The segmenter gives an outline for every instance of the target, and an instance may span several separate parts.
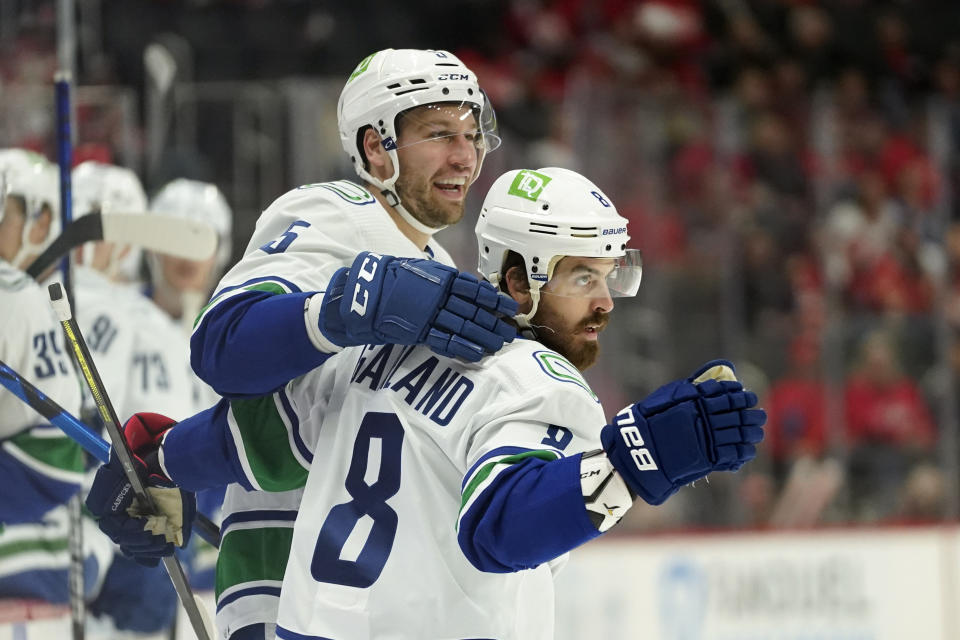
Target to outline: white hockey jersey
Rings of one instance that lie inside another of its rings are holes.
[[[112,282],[102,274],[87,267],[79,266],[74,269],[75,281],[76,317],[121,424],[137,411],[152,411],[180,420],[203,408],[199,403],[198,381],[189,367],[189,345],[181,328],[163,311],[133,287]]]
[[[0,339],[0,358],[73,415],[79,415],[81,396],[80,382],[72,366],[61,327],[51,307],[47,294],[28,276],[5,261],[0,261]],[[79,446],[71,446],[71,441],[36,412],[11,393],[0,388],[0,440],[4,449],[35,470],[62,481],[79,483],[82,477],[82,460],[78,457],[65,468],[56,460],[67,460],[58,449],[75,449],[79,457]],[[28,452],[9,439],[28,431],[24,438],[46,440],[48,447],[30,447]]]
[[[565,359],[534,341],[518,340],[476,365],[438,356],[425,347],[376,346],[347,349],[276,394],[273,438],[261,429],[259,441],[243,441],[251,484],[289,472],[288,482],[309,468],[303,503],[295,525],[292,550],[283,583],[277,635],[280,639],[388,640],[495,638],[499,640],[529,640],[553,638],[553,577],[548,564],[516,572],[492,573],[475,569],[457,543],[457,528],[463,517],[503,471],[529,455],[551,459],[599,448],[599,433],[605,422],[602,406],[578,371]],[[254,448],[282,447],[290,462],[267,471]],[[234,409],[231,419],[242,432],[243,423],[254,417]],[[269,421],[262,412],[257,418],[262,425]]]
[[[225,274],[218,285],[216,297],[208,309],[228,299],[235,291],[250,288],[263,288],[278,292],[307,291],[324,291],[334,272],[341,267],[349,267],[358,253],[368,250],[395,256],[431,258],[453,267],[452,257],[434,240],[430,240],[426,253],[400,232],[393,220],[368,190],[352,182],[343,180],[332,182],[305,185],[286,193],[271,204],[260,216],[242,259]]]
[[[28,482],[0,473],[0,483],[12,494],[3,497],[0,507],[0,566],[0,587],[8,596],[45,597],[41,577],[55,576],[58,569],[63,570],[63,591],[66,591],[66,569],[68,565],[66,508],[59,506],[78,490],[83,479],[84,459],[80,446],[6,389],[0,388],[0,455],[32,476]],[[51,308],[48,296],[31,278],[5,261],[0,262],[0,358],[75,417],[80,413],[81,383],[74,371],[60,324]],[[18,506],[28,507],[30,511],[22,510]]]
[[[271,204],[259,218],[243,257],[221,280],[214,299],[201,315],[238,292],[249,289],[260,289],[279,293],[323,291],[337,268],[350,266],[358,253],[368,250],[396,256],[431,258],[453,267],[451,256],[433,239],[425,252],[402,234],[388,213],[366,189],[352,182],[344,180],[303,186],[286,193]],[[222,536],[217,573],[217,632],[225,638],[238,629],[248,625],[275,622],[281,583],[288,553],[292,525],[301,501],[302,490],[272,493],[246,491],[235,485],[230,485],[224,499]]]

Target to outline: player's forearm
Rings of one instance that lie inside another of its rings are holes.
[[[221,400],[218,404],[175,425],[163,438],[161,464],[167,476],[183,489],[195,491],[236,483],[248,490],[285,491],[304,487],[312,454],[303,444],[298,433],[291,433],[288,428],[296,429],[298,423],[292,412],[285,390],[281,389],[275,394],[248,399]],[[305,448],[294,451],[293,441]]]
[[[560,556],[600,534],[587,512],[581,485],[581,455],[549,461],[531,457],[499,473],[494,482],[482,492],[461,516],[458,531],[458,540],[467,559],[479,570],[490,572],[508,572],[531,568]]]
[[[228,397],[248,397],[269,394],[293,379],[308,372],[326,360],[330,354],[319,351],[312,343],[305,324],[304,306],[311,293],[290,293],[278,294],[250,289],[223,300],[206,312],[191,338],[191,364],[195,373],[219,394]]]
[[[217,405],[181,421],[168,431],[163,440],[161,464],[170,479],[181,488],[194,492],[235,483],[241,484],[246,489],[252,489],[244,473],[230,430],[228,419],[229,401],[223,398]]]

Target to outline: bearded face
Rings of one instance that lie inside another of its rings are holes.
[[[609,322],[609,314],[614,305],[605,281],[606,276],[613,269],[613,261],[608,259],[573,257],[563,257],[556,265],[549,283],[541,289],[537,311],[531,320],[539,341],[564,356],[582,372],[595,363],[599,352],[599,334]]]
[[[604,329],[609,320],[609,313],[598,310],[577,319],[571,319],[553,304],[558,299],[549,295],[542,296],[538,310],[531,322],[537,332],[538,340],[546,346],[566,357],[579,371],[584,371],[595,363],[599,354],[598,333]]]
[[[402,115],[398,124],[399,131],[397,152],[400,165],[400,174],[395,184],[397,194],[406,209],[421,222],[432,227],[454,224],[463,218],[466,196],[481,154],[482,137],[477,130],[475,117],[470,107],[442,104],[418,107]]]

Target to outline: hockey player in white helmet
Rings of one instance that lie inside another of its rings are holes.
[[[20,149],[1,149],[0,154],[0,170],[8,173],[8,180],[15,180],[18,193],[12,193],[11,204],[21,211],[21,215],[11,215],[3,224],[4,217],[0,211],[0,223],[8,227],[17,226],[20,233],[4,232],[3,249],[6,262],[23,271],[60,233],[61,222],[59,216],[59,186],[57,169],[41,156],[35,153]],[[3,187],[8,190],[15,187],[8,184]]]
[[[639,255],[628,247],[627,224],[601,189],[582,176],[562,168],[508,171],[492,185],[476,228],[483,277],[500,284],[519,305],[518,320],[534,329],[537,339],[517,340],[477,364],[435,354],[423,346],[370,345],[346,349],[269,397],[251,401],[241,411],[224,403],[176,425],[145,413],[127,423],[128,438],[141,442],[162,437],[156,469],[184,488],[199,489],[209,482],[233,481],[248,489],[305,486],[304,506],[296,521],[282,589],[276,637],[281,640],[329,638],[496,638],[500,640],[549,640],[553,635],[553,564],[572,549],[614,527],[638,496],[651,504],[660,504],[683,486],[714,471],[735,470],[754,457],[765,419],[755,394],[744,390],[728,361],[710,361],[691,376],[670,383],[619,412],[611,425],[581,372],[592,364],[616,297],[636,294],[641,274]],[[96,511],[116,500],[117,463],[101,468],[91,493]],[[376,269],[387,258],[369,252],[349,271]],[[257,441],[237,438],[246,423],[257,423],[261,436]]]
[[[138,215],[146,214],[148,207],[147,198],[140,180],[133,171],[124,167],[92,161],[85,161],[76,166],[71,173],[73,204],[73,218],[77,219],[92,212]],[[79,262],[104,273],[114,282],[139,284],[142,253],[141,248],[130,245],[119,245],[109,242],[88,243],[78,254]]]
[[[216,253],[206,260],[191,260],[148,251],[146,255],[150,274],[150,296],[154,303],[179,325],[182,331],[179,344],[171,345],[171,351],[184,355],[184,366],[189,370],[189,336],[197,314],[212,292],[213,287],[226,268],[231,257],[233,214],[223,194],[215,184],[184,178],[176,178],[160,188],[150,201],[151,213],[184,218],[207,223],[216,230],[218,241]],[[195,536],[185,557],[191,586],[212,604],[217,556],[217,549]],[[197,495],[197,510],[219,525],[225,487],[217,487]],[[207,385],[193,375],[195,412],[214,404],[220,397]],[[182,621],[185,625],[189,622],[183,617]],[[169,335],[169,341],[176,338]]]
[[[164,185],[151,200],[150,208],[153,213],[197,220],[207,223],[217,231],[218,247],[215,255],[204,261],[192,260],[156,253],[148,252],[148,265],[150,272],[151,298],[173,318],[180,321],[189,334],[197,314],[208,298],[217,280],[227,267],[232,253],[232,237],[233,213],[223,194],[215,184],[180,177]]]
[[[189,416],[199,408],[196,390],[198,382],[189,366],[189,346],[178,324],[139,290],[141,248],[100,241],[86,244],[75,250],[74,285],[75,315],[120,420],[146,407],[169,411],[169,415]],[[96,637],[126,638],[166,631],[172,623],[177,604],[176,595],[161,567],[143,567],[117,553],[110,566],[98,597],[90,603],[92,634]],[[77,165],[72,172],[75,220],[96,211],[139,216],[150,215],[147,198],[138,176],[129,168],[89,161]],[[96,415],[91,406],[87,412]]]
[[[187,415],[193,412],[191,372],[183,364],[186,349],[176,324],[136,287],[131,279],[138,278],[141,249],[102,241],[87,244],[76,250],[75,289],[77,318],[121,420],[146,406],[163,406],[176,414]],[[74,217],[79,218],[95,211],[149,216],[147,199],[138,177],[131,169],[98,162],[83,162],[73,170]],[[179,337],[171,347],[171,336]]]
[[[367,343],[427,343],[438,352],[476,360],[512,339],[516,331],[497,317],[499,310],[512,311],[511,301],[452,269],[452,259],[432,236],[437,230],[462,219],[467,192],[479,173],[486,154],[498,146],[494,116],[473,72],[450,52],[390,48],[365,57],[347,79],[338,103],[339,138],[360,179],[307,184],[282,195],[262,213],[241,260],[223,276],[209,305],[200,314],[191,341],[191,362],[195,372],[220,394],[238,401],[269,393],[309,371],[346,346]],[[271,638],[290,532],[300,501],[300,492],[270,494],[229,487],[224,507],[225,523],[219,557],[217,626],[222,635],[236,640]],[[416,270],[386,264],[372,287],[346,290],[344,281],[331,282],[336,270],[348,266],[365,250],[420,259]],[[351,311],[352,300],[363,313]]]
[[[0,565],[0,599],[27,599],[63,604],[68,603],[68,556],[63,551],[68,539],[68,511],[64,505],[80,488],[85,465],[81,447],[8,391],[0,388],[0,547],[7,550]],[[81,399],[80,383],[71,364],[60,325],[54,315],[46,292],[23,271],[54,240],[60,229],[57,169],[41,156],[21,149],[0,149],[0,359],[73,414],[79,415]],[[94,584],[98,564],[102,567],[107,557],[87,557],[87,590]],[[103,538],[95,527],[84,534]]]

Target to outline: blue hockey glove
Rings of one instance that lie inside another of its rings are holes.
[[[517,335],[516,329],[497,316],[513,316],[517,310],[516,302],[498,291],[488,283],[431,260],[402,258],[368,252],[358,254],[350,269],[340,269],[334,275],[325,293],[319,318],[319,329],[329,341],[340,346],[376,344],[426,344],[437,354],[478,362],[485,354],[495,352]]]
[[[762,409],[754,409],[758,398],[753,392],[745,391],[735,376],[732,363],[718,360],[706,364],[690,377],[672,382],[658,389],[642,401],[625,408],[601,432],[602,445],[614,467],[633,491],[651,505],[661,504],[682,486],[718,470],[735,471],[756,455],[756,444],[762,440],[766,414]]]
[[[126,556],[145,566],[156,566],[161,558],[172,554],[175,546],[186,547],[196,512],[196,500],[194,494],[178,489],[164,474],[158,461],[159,445],[163,435],[176,422],[159,414],[139,413],[133,415],[124,426],[124,436],[131,448],[137,473],[152,496],[160,514],[148,514],[136,499],[131,485],[115,452],[111,451],[110,461],[99,468],[86,500],[86,506],[97,519],[100,528],[120,549]]]

